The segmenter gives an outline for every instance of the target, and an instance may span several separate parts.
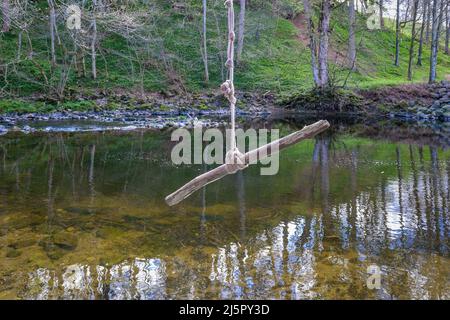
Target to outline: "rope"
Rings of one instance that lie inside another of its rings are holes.
[[[234,81],[234,45],[235,35],[234,31],[235,27],[234,19],[234,11],[233,0],[226,0],[224,4],[228,9],[228,42],[226,66],[228,70],[229,79],[224,82],[221,86],[222,93],[223,93],[230,103],[231,125],[231,132],[230,141],[231,139],[230,150],[226,153],[225,160],[226,168],[228,173],[234,173],[247,167],[249,165],[245,163],[245,156],[238,149],[236,145],[235,120],[235,108],[237,100],[235,96]]]

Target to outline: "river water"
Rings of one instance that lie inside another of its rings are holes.
[[[174,208],[164,204],[164,197],[192,178],[212,167],[203,165],[174,166],[170,160],[170,131],[139,130],[125,131],[70,132],[66,129],[49,133],[9,133],[0,137],[0,298],[29,299],[298,299],[450,299],[449,211],[450,185],[450,128],[444,126],[406,125],[388,121],[364,123],[360,120],[331,119],[331,130],[314,139],[305,141],[280,153],[280,172],[274,176],[260,176],[258,165],[209,185]],[[315,119],[290,118],[243,121],[243,127],[279,128],[283,137]]]

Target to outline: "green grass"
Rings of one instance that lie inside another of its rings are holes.
[[[370,88],[382,86],[395,85],[411,82],[407,80],[407,73],[409,54],[409,48],[411,40],[410,32],[406,27],[401,35],[399,67],[394,66],[395,48],[395,32],[393,24],[387,23],[385,29],[372,31],[367,30],[359,33],[357,39],[357,43],[361,43],[358,54],[358,72],[353,75],[349,84],[365,88]],[[417,66],[417,53],[419,45],[417,35],[414,47],[413,70],[412,68],[413,77],[412,82],[428,82],[429,68],[430,53],[429,44],[425,44],[422,59],[422,66]],[[438,79],[444,79],[450,72],[450,56],[444,54],[442,49],[438,55],[438,64],[437,69]],[[364,22],[360,20],[359,23]]]
[[[14,112],[22,114],[25,113],[44,113],[54,111],[59,111],[63,110],[72,111],[84,111],[97,110],[98,108],[94,102],[90,101],[68,101],[60,103],[55,104],[43,102],[34,102],[32,103],[16,99],[0,99],[0,113],[9,113]],[[115,108],[110,106],[109,108],[111,109]]]
[[[1,100],[0,101],[0,113],[18,112],[21,113],[33,112],[37,112],[41,105],[28,103],[17,100],[7,99],[3,99]]]
[[[79,78],[72,69],[67,83],[66,94],[79,92],[92,93],[98,90],[113,91],[120,88],[128,91],[167,92],[180,85],[190,92],[197,93],[218,88],[224,79],[223,56],[226,46],[226,13],[220,0],[216,2],[217,6],[208,10],[208,47],[210,82],[205,85],[203,66],[200,50],[201,40],[201,9],[198,3],[185,14],[175,12],[163,1],[159,1],[154,23],[148,33],[158,37],[147,47],[141,46],[137,52],[131,52],[128,45],[131,40],[118,36],[107,36],[101,40],[101,50],[97,59],[98,77],[95,81],[89,75]],[[258,10],[252,9],[247,11],[245,44],[243,57],[234,74],[237,90],[252,91],[269,91],[284,96],[313,87],[309,48],[297,38],[299,31],[290,20],[273,16],[272,11],[263,8]],[[352,88],[370,88],[407,83],[407,68],[410,39],[407,26],[402,34],[399,68],[394,66],[395,34],[391,21],[387,20],[385,30],[369,31],[365,25],[367,19],[359,14],[357,24],[357,72],[351,72],[345,67],[330,63],[330,73],[336,84],[341,85],[345,83]],[[4,91],[3,97],[25,97],[33,93],[43,93],[54,95],[54,88],[60,80],[61,66],[53,69],[48,60],[48,40],[45,36],[47,25],[43,23],[34,29],[34,33],[30,35],[33,40],[34,63],[25,58],[27,47],[25,43],[21,61],[9,69],[6,78],[3,69],[0,84]],[[345,58],[347,47],[348,30],[346,9],[341,7],[333,10],[332,23],[331,47]],[[0,36],[0,64],[15,59],[18,36],[16,30]],[[75,110],[90,109],[94,106],[85,104],[27,106],[23,103],[4,100],[0,106],[2,112],[9,110],[22,110],[65,107]],[[428,44],[423,53],[423,66],[417,66],[414,57],[413,82],[427,82],[429,69],[429,48]],[[450,73],[450,58],[440,50],[438,58],[437,74],[440,80]],[[91,61],[86,54],[86,68],[89,74]],[[214,16],[213,9],[217,18],[218,30]]]

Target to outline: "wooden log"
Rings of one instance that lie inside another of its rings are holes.
[[[325,120],[321,120],[311,125],[306,126],[301,130],[279,139],[256,149],[250,151],[245,154],[245,163],[250,164],[276,153],[281,150],[293,145],[305,139],[311,138],[329,128],[330,124]],[[196,191],[207,185],[224,177],[229,174],[227,164],[224,164],[203,174],[195,178],[165,198],[166,203],[170,206],[176,205]]]

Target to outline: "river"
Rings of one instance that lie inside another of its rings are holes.
[[[70,131],[71,123],[62,129],[28,134],[13,132],[0,136],[0,298],[27,299],[378,299],[450,299],[449,210],[450,188],[450,136],[448,127],[380,121],[367,121],[329,118],[332,128],[315,139],[305,141],[280,153],[280,172],[273,176],[261,176],[257,165],[209,185],[175,207],[166,206],[164,197],[192,178],[212,167],[204,165],[173,165],[170,159],[170,130],[116,130],[85,132]],[[254,119],[241,122],[244,127],[279,128],[283,136],[315,120],[299,117],[288,117],[277,119]]]

